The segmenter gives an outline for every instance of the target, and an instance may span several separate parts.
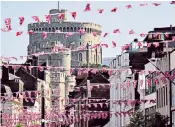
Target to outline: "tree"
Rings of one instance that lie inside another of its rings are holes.
[[[144,123],[145,119],[144,120],[143,112],[139,110],[135,111],[133,115],[130,119],[130,121],[129,125],[125,126],[128,127],[144,127]]]
[[[166,127],[167,123],[168,125],[169,118],[166,116],[159,114],[161,113],[156,112],[155,114],[149,116],[151,117],[148,119],[145,118],[142,112],[143,111],[138,111],[140,110],[136,111],[130,119],[130,123],[126,126],[129,127]]]
[[[17,124],[16,127],[24,127],[24,125],[22,124]]]
[[[167,123],[168,125],[169,118],[166,116],[159,114],[161,113],[156,112],[153,116],[150,116],[152,117],[148,120],[147,125],[146,127],[166,127]]]

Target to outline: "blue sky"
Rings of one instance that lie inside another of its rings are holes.
[[[145,3],[144,1],[138,2],[130,2],[132,1],[124,2],[104,2],[106,1],[100,2],[101,1],[95,2],[90,2],[92,10],[91,12],[83,12],[84,9],[87,3],[86,1],[79,1],[75,2],[71,1],[70,2],[64,1],[60,1],[60,9],[66,9],[70,12],[75,11],[77,12],[77,17],[75,21],[93,22],[102,25],[103,28],[102,31],[112,33],[114,29],[119,28],[122,33],[118,35],[112,34],[105,38],[101,38],[103,43],[108,43],[111,47],[111,48],[103,49],[103,57],[112,57],[116,55],[121,53],[121,47],[113,48],[112,47],[112,41],[116,41],[118,46],[120,46],[130,42],[135,38],[143,39],[139,37],[139,33],[146,33],[156,27],[166,27],[171,25],[175,26],[175,18],[174,14],[175,10],[175,5],[171,5],[170,2],[161,2],[162,4],[160,6],[156,7],[151,4],[154,2],[146,2],[149,6],[141,7],[138,5],[141,3]],[[4,19],[7,18],[12,18],[12,29],[15,31],[5,33],[1,32],[1,55],[8,56],[13,56],[18,57],[22,55],[27,55],[27,46],[29,43],[29,38],[27,32],[27,24],[34,22],[30,17],[36,15],[40,17],[45,22],[44,15],[49,13],[49,10],[52,9],[57,8],[58,5],[56,1],[43,1],[37,2],[33,1],[31,2],[27,1],[25,2],[1,2],[1,28],[5,28]],[[24,24],[20,27],[18,17],[25,16],[25,20]],[[16,31],[21,31],[21,30],[26,32],[20,36],[16,37]],[[118,10],[115,14],[110,12],[113,7],[118,7]],[[132,29],[138,34],[134,35],[128,35],[130,29]],[[128,10],[125,6],[131,4],[134,8]],[[104,13],[100,14],[96,11],[99,9],[104,9]],[[74,19],[68,13],[68,18],[71,22]]]

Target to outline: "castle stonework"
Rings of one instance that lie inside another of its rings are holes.
[[[54,14],[55,15],[51,15],[51,23],[49,24],[48,22],[32,23],[28,25],[28,30],[32,30],[37,33],[30,35],[29,36],[28,54],[30,55],[31,54],[44,51],[45,52],[51,52],[51,48],[52,48],[57,45],[62,44],[67,48],[71,48],[71,50],[75,50],[79,46],[83,45],[87,46],[87,44],[90,46],[100,43],[101,30],[102,28],[101,26],[96,24],[92,23],[77,22],[67,21],[67,11],[65,10],[52,9],[51,11],[50,9],[50,14]],[[92,49],[89,48],[89,50],[79,51],[72,51],[71,54],[71,66],[74,67],[80,66],[80,65],[88,63],[95,64],[102,64],[102,48]],[[39,61],[42,63],[42,62],[46,62],[46,60],[51,60],[49,63],[52,65],[56,66],[60,66],[60,62],[58,58],[60,54],[61,53],[57,54],[54,54],[50,55],[49,59],[48,59],[48,55],[44,57],[41,57]],[[77,30],[84,29],[86,33],[82,35],[79,34]],[[48,32],[47,37],[45,40],[43,37],[42,32],[45,32],[43,31]],[[67,38],[65,36],[67,32],[74,33],[73,35]],[[61,20],[58,18],[59,14],[60,13],[64,14],[64,18]],[[97,33],[97,36],[92,35],[93,31]],[[61,33],[55,33],[56,29],[57,30],[61,31]]]

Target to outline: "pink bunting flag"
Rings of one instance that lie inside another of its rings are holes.
[[[11,18],[6,18],[7,19],[4,19],[6,27],[7,26],[11,25]]]
[[[106,37],[108,34],[109,33],[105,33],[103,37]]]
[[[100,13],[103,13],[104,9],[98,9],[99,14]]]
[[[132,28],[129,32],[129,34],[134,34],[135,33]]]
[[[1,31],[4,32],[8,32],[11,31],[7,28],[2,28]]]
[[[19,24],[22,25],[24,21],[24,17],[19,17]]]
[[[20,36],[23,32],[24,31],[18,31],[17,33],[16,31],[16,36]]]
[[[64,14],[63,13],[59,13],[58,17],[61,21],[64,17]]]
[[[161,5],[161,3],[151,3],[156,6],[157,6]]]
[[[90,11],[91,10],[91,6],[89,2],[86,6],[84,11],[87,12],[85,11]]]
[[[85,30],[83,29],[81,29],[77,31],[81,34],[81,35],[85,33]]]
[[[51,15],[45,15],[46,21],[50,24],[51,19]]]
[[[111,12],[116,12],[117,11],[117,7],[116,7],[112,9]]]
[[[118,29],[116,29],[112,32],[115,33],[120,33],[120,30]]]
[[[147,6],[149,4],[145,3],[144,4],[140,4],[140,6]]]
[[[76,19],[77,13],[75,12],[70,12],[72,17],[74,18],[72,19]]]
[[[66,33],[65,37],[67,38],[73,35],[73,33]]]
[[[138,42],[137,44],[140,48],[142,46],[142,42]]]
[[[96,32],[92,32],[93,35],[96,36],[97,36],[97,33]]]
[[[38,16],[32,16],[32,17],[36,22],[40,22],[40,20]]]
[[[104,46],[106,48],[110,47],[107,45],[109,44],[101,44],[101,46]]]
[[[47,32],[43,32],[42,34],[44,39],[48,38],[47,37]]]
[[[30,35],[34,34],[34,31],[33,30],[29,30],[28,33]]]
[[[127,5],[126,8],[128,9],[132,8],[132,5]]]
[[[140,36],[143,37],[144,37],[148,34],[141,33]]]
[[[175,1],[171,1],[170,5],[171,4],[175,4]]]
[[[114,49],[116,46],[116,42],[114,41],[112,41],[113,47]]]

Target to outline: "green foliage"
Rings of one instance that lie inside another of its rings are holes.
[[[24,127],[24,125],[19,123],[19,124],[16,125],[16,127]]]
[[[166,127],[166,126],[168,123],[169,118],[165,116],[161,115],[161,114],[156,112],[153,116],[152,114],[149,119],[145,119],[145,118],[142,112],[138,110],[139,111],[136,111],[130,119],[130,123],[125,127]]]
[[[134,112],[132,118],[131,116],[129,125],[125,126],[128,127],[144,127],[144,123],[145,119],[144,120],[143,112],[139,110]]]

